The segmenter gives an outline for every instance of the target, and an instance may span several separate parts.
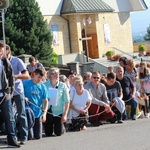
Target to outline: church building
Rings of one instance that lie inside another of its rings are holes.
[[[83,53],[91,58],[99,58],[103,56],[109,50],[113,48],[123,51],[127,53],[133,52],[133,46],[131,26],[130,19],[130,12],[146,10],[147,6],[144,0],[36,0],[38,3],[43,16],[46,21],[47,21],[48,27],[51,31],[53,36],[53,48],[55,52],[59,55],[63,55],[73,53]]]

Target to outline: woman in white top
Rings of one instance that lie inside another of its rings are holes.
[[[83,129],[86,129],[87,121],[87,117],[89,106],[90,108],[92,98],[91,97],[89,93],[85,88],[84,90],[83,84],[83,80],[81,78],[76,80],[75,79],[74,84],[75,90],[70,92],[70,97],[71,101],[70,103],[70,107],[72,111],[72,128],[73,126],[74,130],[79,131]]]

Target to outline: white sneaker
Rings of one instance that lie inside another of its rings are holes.
[[[150,114],[149,113],[145,113],[145,117],[148,118],[150,118]]]
[[[143,118],[143,112],[141,111],[137,114],[136,115],[136,119],[141,118]]]
[[[141,118],[144,118],[144,112],[142,110],[141,113],[139,117],[139,118],[143,119]]]

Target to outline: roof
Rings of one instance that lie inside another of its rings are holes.
[[[61,10],[61,14],[65,14],[78,13],[91,13],[106,12],[112,12],[115,10],[112,8],[107,4],[101,0],[64,0],[62,6]]]

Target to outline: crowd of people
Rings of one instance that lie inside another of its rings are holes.
[[[1,131],[4,126],[7,137],[7,143],[11,146],[20,147],[21,144],[25,144],[29,140],[42,138],[42,133],[44,132],[46,136],[61,136],[66,131],[75,131],[86,130],[89,123],[94,126],[101,126],[105,120],[105,123],[118,123],[122,124],[126,119],[136,120],[140,115],[143,117],[149,118],[150,112],[150,72],[147,63],[141,60],[140,64],[135,64],[133,59],[128,59],[125,57],[121,57],[119,61],[120,65],[115,68],[111,66],[108,69],[108,73],[102,73],[100,71],[87,72],[82,76],[71,70],[68,75],[60,74],[59,68],[50,68],[48,72],[44,69],[43,65],[36,60],[33,56],[29,58],[29,65],[25,66],[22,60],[16,57],[12,56],[12,52],[10,46],[6,44],[6,56],[4,56],[5,44],[0,43],[0,94],[0,121]]]

